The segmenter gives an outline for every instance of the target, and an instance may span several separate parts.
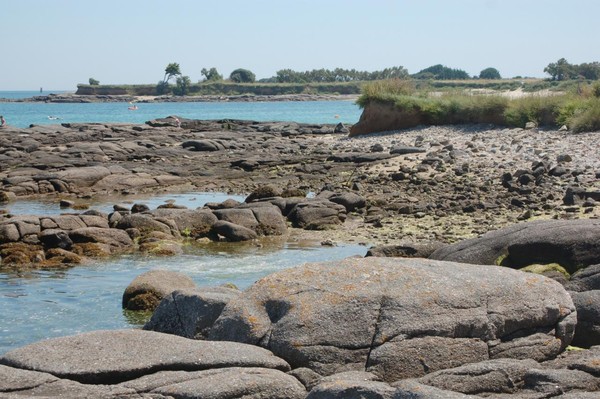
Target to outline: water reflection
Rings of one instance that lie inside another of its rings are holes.
[[[222,202],[228,199],[232,199],[243,202],[246,197],[245,195],[232,195],[224,193],[198,192],[183,192],[181,193],[145,194],[105,196],[99,196],[92,199],[76,198],[65,198],[73,201],[78,209],[60,208],[60,202],[61,198],[57,197],[37,199],[20,199],[16,201],[0,204],[0,212],[12,215],[30,215],[45,216],[79,213],[89,209],[95,210],[106,213],[112,212],[115,204],[129,208],[136,203],[147,205],[150,209],[154,209],[161,205],[168,204],[180,205],[192,209],[201,207],[210,202]]]

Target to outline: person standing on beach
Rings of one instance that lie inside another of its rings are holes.
[[[0,115],[0,127],[4,127],[6,124],[6,122],[3,116],[4,115]]]

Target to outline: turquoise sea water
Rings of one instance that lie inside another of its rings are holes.
[[[294,101],[290,102],[188,102],[166,103],[137,103],[138,110],[129,110],[130,103],[56,103],[0,102],[0,115],[4,116],[8,124],[17,127],[24,128],[34,124],[38,125],[74,122],[102,122],[143,123],[150,120],[175,115],[185,118],[210,120],[219,119],[236,119],[262,121],[292,121],[302,123],[336,123],[340,122],[352,124],[359,120],[361,109],[352,101]],[[0,92],[0,97],[6,92]]]
[[[340,259],[354,255],[364,256],[368,248],[360,245],[320,246],[318,242],[283,242],[279,240],[268,240],[260,245],[218,243],[200,246],[192,245],[185,247],[185,255],[172,257],[147,257],[139,255],[130,255],[107,260],[96,260],[91,263],[60,270],[0,271],[0,355],[12,349],[42,339],[100,329],[139,327],[140,322],[134,313],[121,311],[121,299],[125,288],[138,274],[157,268],[179,271],[188,275],[200,286],[234,283],[242,290],[269,273],[305,263]],[[360,115],[358,107],[350,101],[312,102],[224,103],[162,103],[138,104],[139,111],[127,111],[127,103],[68,104],[0,103],[0,114],[6,117],[9,124],[25,127],[32,123],[43,124],[62,122],[141,122],[170,115],[203,119],[246,119],[260,121],[292,121],[310,123],[356,123]],[[137,202],[148,204],[152,209],[163,203],[172,202],[192,208],[201,207],[206,202],[220,202],[228,198],[244,199],[217,193],[158,194],[152,197],[126,197],[91,203],[91,208],[109,212],[114,204],[130,205]],[[0,207],[11,214],[55,215],[65,211],[54,201],[26,201],[20,200]],[[47,115],[60,116],[61,120],[48,120]]]

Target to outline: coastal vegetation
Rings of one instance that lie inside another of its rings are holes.
[[[537,126],[554,126],[559,127],[565,125],[572,131],[576,132],[600,130],[600,82],[578,82],[567,91],[556,93],[547,92],[516,96],[509,96],[494,92],[479,92],[472,90],[459,90],[435,91],[419,88],[410,80],[391,80],[368,83],[363,86],[363,91],[357,102],[363,108],[373,103],[392,104],[398,113],[403,125],[397,128],[405,128],[421,125],[444,125],[474,123],[488,123],[512,127],[525,127],[529,122]]]
[[[512,127],[524,127],[529,123],[539,126],[566,126],[573,132],[596,130],[600,128],[600,62],[573,64],[562,58],[543,69],[551,77],[547,79],[522,78],[504,79],[496,68],[490,67],[483,69],[478,76],[470,77],[466,71],[437,64],[410,75],[403,66],[396,66],[373,72],[339,68],[331,69],[316,69],[308,71],[280,70],[271,78],[256,80],[256,75],[252,71],[242,68],[234,69],[226,80],[215,67],[201,69],[204,80],[194,83],[189,76],[184,76],[178,63],[169,63],[165,69],[163,79],[156,85],[100,85],[96,79],[90,78],[89,85],[78,85],[77,95],[118,95],[141,96],[168,95],[184,96],[289,95],[302,94],[359,95],[358,104],[363,108],[374,102],[393,104],[401,116],[402,128],[420,125],[436,125],[474,123],[489,123]],[[169,82],[175,77],[175,85]]]

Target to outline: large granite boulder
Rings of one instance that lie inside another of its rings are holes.
[[[560,284],[548,278],[500,267],[478,266],[421,259],[399,259],[370,257],[305,265],[272,274],[260,280],[227,305],[209,333],[209,339],[243,342],[266,347],[295,367],[307,367],[325,375],[351,370],[368,370],[388,381],[419,376],[442,369],[495,358],[535,359],[539,361],[553,358],[571,342],[576,321],[575,308],[569,295]]]
[[[243,397],[286,398],[300,399],[306,396],[305,388],[292,376],[285,374],[289,369],[289,365],[268,351],[258,347],[230,342],[218,342],[198,341],[161,333],[139,330],[117,330],[113,331],[96,331],[73,336],[45,340],[9,352],[0,358],[0,393],[11,393],[18,397],[42,396],[47,397],[176,397],[186,398],[197,397],[207,397],[219,399]]]
[[[193,289],[177,290],[168,295],[163,299],[155,310],[150,320],[145,324],[144,329],[177,335],[189,338],[200,339],[205,338],[207,329],[211,327],[229,301],[236,298],[240,293],[236,288],[220,287],[205,287]]]
[[[132,310],[153,310],[157,307],[161,300],[176,290],[185,289],[192,289],[196,287],[195,282],[188,276],[178,272],[166,270],[151,270],[136,277],[128,286],[125,290],[122,299],[122,308]]]
[[[498,230],[487,233],[477,238],[465,240],[436,250],[429,258],[434,259],[476,264],[498,264],[518,268],[534,264],[542,264],[557,263],[564,267],[570,274],[580,269],[600,262],[600,220],[588,219],[582,220],[543,220],[517,224]]]

